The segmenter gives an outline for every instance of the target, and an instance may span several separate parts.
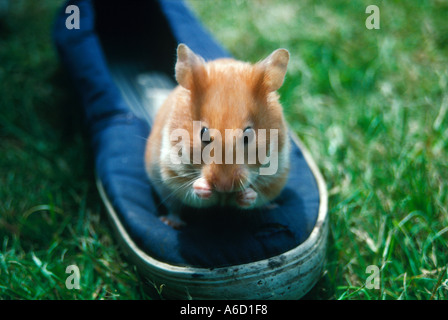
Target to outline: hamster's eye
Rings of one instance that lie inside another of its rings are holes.
[[[203,127],[201,130],[200,134],[201,140],[203,144],[207,144],[211,142],[209,129],[207,127]]]
[[[247,143],[252,142],[255,136],[255,132],[253,128],[251,127],[246,127],[243,132],[244,145],[245,144],[249,144]]]

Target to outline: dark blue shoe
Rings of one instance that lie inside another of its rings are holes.
[[[144,169],[144,152],[152,121],[150,112],[175,85],[174,77],[175,51],[178,43],[184,43],[207,60],[231,56],[209,34],[182,1],[116,1],[73,0],[68,2],[57,18],[54,30],[54,38],[62,60],[73,80],[81,97],[93,147],[98,188],[119,240],[130,259],[149,282],[158,288],[163,285],[162,295],[166,298],[223,299],[296,299],[307,293],[320,277],[324,262],[328,229],[326,185],[309,153],[292,132],[291,169],[288,182],[277,201],[277,208],[258,212],[255,220],[251,214],[237,222],[227,217],[199,219],[177,231],[161,222],[159,217],[166,209],[155,193]],[[76,4],[80,12],[80,29],[67,29],[65,7]]]

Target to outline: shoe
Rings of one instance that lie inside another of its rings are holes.
[[[183,228],[177,231],[163,223],[159,218],[166,208],[155,193],[144,168],[144,152],[152,121],[151,113],[175,85],[174,76],[175,51],[178,43],[184,43],[207,60],[231,56],[209,34],[183,1],[116,1],[73,0],[67,2],[56,19],[54,30],[54,40],[62,61],[80,94],[94,154],[97,186],[117,238],[127,255],[157,294],[169,299],[298,299],[307,293],[319,279],[324,266],[328,229],[326,184],[310,154],[295,134],[291,131],[291,164],[290,175],[286,186],[276,201],[276,206],[268,209],[259,209],[256,215],[248,215],[236,223],[229,216],[216,214],[216,218],[205,218],[200,214]],[[68,30],[65,26],[67,5],[77,5],[80,11],[80,28]]]

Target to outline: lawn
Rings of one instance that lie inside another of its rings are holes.
[[[322,278],[306,299],[448,299],[448,89],[448,1],[297,1],[189,0],[190,4],[215,36],[238,60],[257,61],[279,47],[287,48],[292,56],[286,80],[280,92],[288,122],[310,150],[326,180],[329,193],[330,234],[326,266]],[[146,298],[142,282],[133,266],[127,262],[115,242],[94,183],[91,154],[72,86],[61,69],[50,35],[54,14],[64,1],[53,0],[12,0],[10,10],[0,23],[0,299],[135,299]],[[76,264],[81,271],[81,290],[68,290],[65,285],[67,265]],[[380,10],[380,30],[366,29],[366,6],[376,4]],[[370,288],[368,266],[377,266],[380,272],[379,289]]]

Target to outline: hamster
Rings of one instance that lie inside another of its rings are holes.
[[[170,94],[157,113],[146,145],[145,158],[146,170],[153,185],[171,212],[161,220],[174,227],[182,226],[183,222],[179,215],[182,205],[201,208],[220,205],[233,206],[242,209],[250,209],[268,205],[278,196],[286,183],[289,171],[289,141],[287,127],[277,91],[283,84],[289,60],[289,52],[285,49],[278,49],[260,62],[252,64],[228,58],[206,62],[183,43],[177,47],[177,61],[175,67],[175,77],[178,85]]]

